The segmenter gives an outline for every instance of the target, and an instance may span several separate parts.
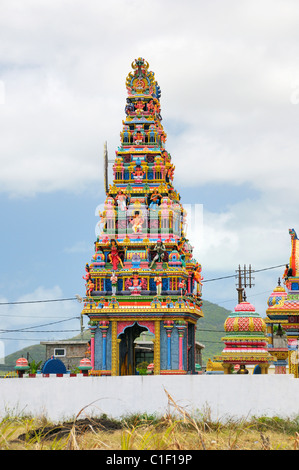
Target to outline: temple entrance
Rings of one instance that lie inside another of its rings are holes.
[[[153,342],[148,338],[155,337],[151,333],[146,340],[142,339],[142,332],[148,332],[148,330],[145,326],[141,326],[136,322],[131,326],[126,327],[123,332],[119,335],[118,339],[120,340],[119,345],[119,375],[136,375],[137,373],[136,366],[142,362],[147,362],[149,363],[153,361]],[[140,338],[140,342],[136,340]]]

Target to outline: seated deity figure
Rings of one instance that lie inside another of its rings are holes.
[[[140,213],[139,211],[136,211],[133,217],[130,221],[132,225],[133,232],[136,234],[137,233],[142,232],[142,227],[144,220],[144,219]]]
[[[133,273],[132,286],[129,287],[129,290],[131,290],[135,292],[141,290],[141,285],[142,283],[140,278],[137,272]]]
[[[155,211],[160,203],[162,197],[159,193],[157,189],[154,189],[154,190],[149,199],[149,209]]]
[[[117,270],[118,264],[119,263],[120,263],[122,268],[123,268],[123,263],[119,255],[117,244],[115,240],[113,238],[110,243],[111,248],[111,252],[108,255],[109,260],[111,263],[113,267],[113,270]]]
[[[143,177],[145,173],[142,169],[140,165],[137,165],[134,171],[135,172],[132,172],[133,177],[136,183],[142,183]]]
[[[131,295],[140,295],[141,290],[145,290],[146,288],[147,282],[145,278],[140,278],[138,272],[133,272],[133,278],[130,278],[126,279],[125,284],[125,289],[131,291]]]

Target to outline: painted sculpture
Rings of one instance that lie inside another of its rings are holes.
[[[155,246],[154,249],[155,255],[150,266],[151,269],[155,263],[158,262],[160,263],[163,262],[166,249],[165,246],[162,241],[159,240]]]
[[[114,271],[117,270],[118,264],[120,263],[123,268],[123,264],[121,258],[120,258],[118,249],[116,241],[113,238],[110,243],[111,248],[111,252],[108,255],[110,261],[112,265]]]
[[[137,373],[138,360],[136,342],[143,332],[150,337],[152,356],[150,360],[154,374],[180,374],[195,373],[195,332],[197,321],[203,316],[201,294],[202,287],[201,266],[193,257],[192,248],[186,236],[186,212],[173,185],[174,169],[171,156],[165,147],[166,135],[162,125],[160,98],[161,90],[145,59],[139,58],[132,62],[132,70],[126,78],[127,97],[120,145],[117,150],[113,168],[113,181],[107,188],[104,209],[100,214],[101,222],[95,246],[95,252],[89,265],[88,278],[93,285],[91,289],[87,289],[82,314],[89,316],[91,336],[90,348],[91,368],[89,375],[125,375]]]

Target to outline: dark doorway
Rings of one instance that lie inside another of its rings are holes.
[[[143,331],[147,331],[147,327],[139,326],[136,321],[133,325],[125,328],[124,332],[119,335],[119,339],[121,340],[119,344],[119,375],[136,375],[135,350],[136,345],[134,342],[140,335]]]

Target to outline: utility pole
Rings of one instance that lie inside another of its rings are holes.
[[[81,313],[80,318],[80,325],[81,335],[81,339],[83,339],[84,328],[83,321],[83,316]]]
[[[104,146],[103,160],[104,164],[104,189],[107,195],[108,191],[109,175],[108,176],[109,163],[114,163],[114,160],[108,158],[108,154],[107,141],[105,141]]]
[[[108,192],[108,157],[107,142],[105,142],[104,145],[104,188],[107,195]]]
[[[241,303],[243,300],[243,294],[244,288],[250,287],[248,288],[250,288],[254,286],[253,282],[252,282],[254,278],[253,278],[252,274],[253,272],[250,264],[248,269],[245,264],[243,269],[241,269],[240,264],[237,271],[236,269],[236,279],[237,277],[236,289],[238,293],[238,303]]]

